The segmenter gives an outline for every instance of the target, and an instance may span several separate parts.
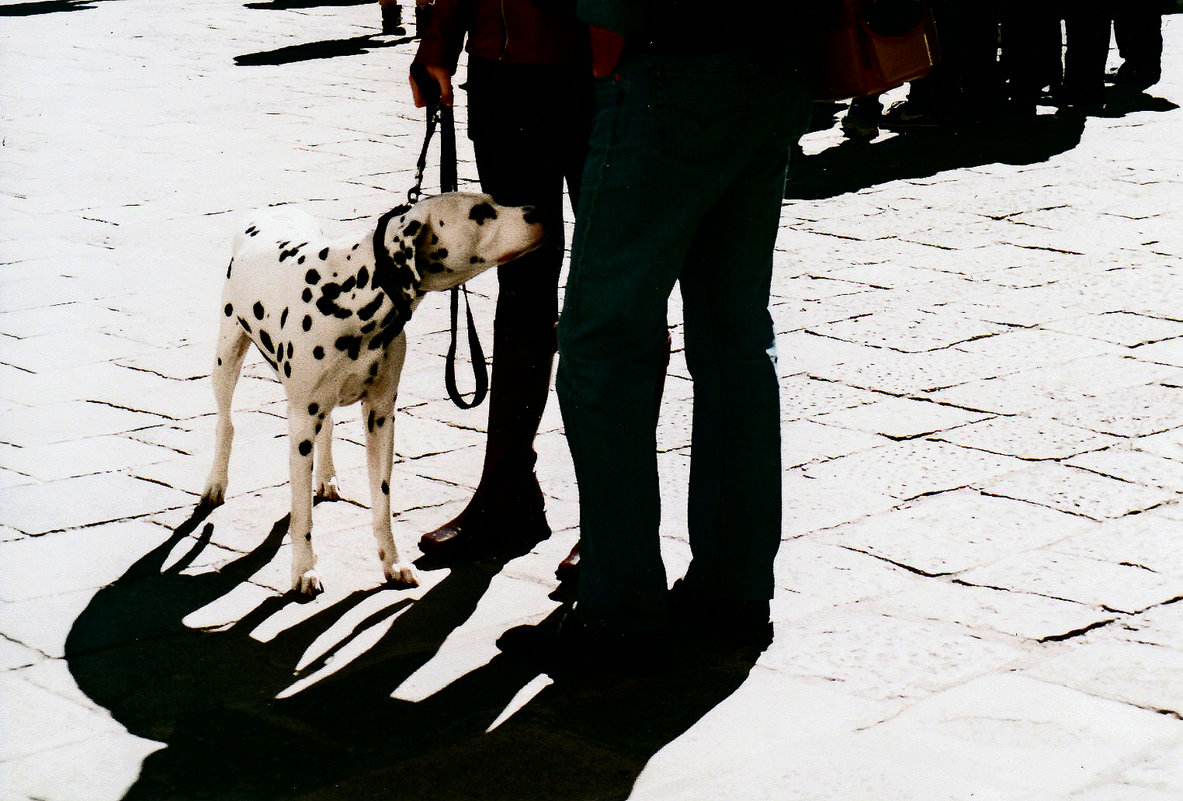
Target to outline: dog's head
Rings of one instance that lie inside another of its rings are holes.
[[[396,267],[413,269],[413,279],[419,292],[444,290],[459,285],[488,269],[511,261],[537,248],[543,240],[543,230],[532,207],[509,207],[497,205],[489,195],[457,192],[444,194],[428,198],[410,207],[397,208],[382,218],[376,233],[375,248],[380,260],[383,250]]]

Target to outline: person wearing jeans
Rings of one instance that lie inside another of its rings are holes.
[[[778,233],[790,148],[806,129],[811,101],[791,45],[782,40],[793,27],[783,4],[762,4],[722,25],[717,37],[704,42],[696,23],[709,4],[675,0],[580,0],[579,15],[592,25],[598,70],[590,146],[576,218],[571,265],[559,327],[558,395],[579,486],[581,557],[577,597],[568,631],[644,637],[667,623],[667,580],[659,548],[660,507],[656,447],[657,410],[653,401],[664,371],[667,300],[676,283],[682,292],[686,357],[694,387],[689,512],[692,564],[680,585],[681,597],[745,615],[761,633],[768,624],[768,601],[773,593],[773,561],[781,539],[780,423],[773,323],[768,309],[774,244]]]

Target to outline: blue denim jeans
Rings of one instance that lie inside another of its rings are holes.
[[[804,82],[794,74],[771,75],[740,54],[673,57],[639,52],[625,57],[617,75],[598,80],[589,156],[583,178],[569,276],[559,330],[558,393],[580,490],[581,556],[577,609],[581,617],[619,627],[648,628],[659,625],[665,611],[666,577],[659,550],[660,507],[656,450],[657,395],[664,367],[667,301],[677,281],[683,298],[686,357],[694,388],[688,535],[694,556],[686,581],[702,591],[745,600],[769,599],[773,590],[772,565],[781,537],[779,408],[772,321],[768,310],[773,250],[780,220],[789,150],[807,125],[810,105]]]

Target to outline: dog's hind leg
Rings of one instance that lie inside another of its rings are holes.
[[[332,455],[332,443],[333,421],[331,411],[321,413],[324,419],[318,419],[318,427],[315,444],[315,498],[319,500],[335,501],[340,499],[338,481]]]
[[[198,508],[212,508],[224,502],[228,479],[228,466],[234,431],[231,415],[232,399],[245,355],[251,341],[228,311],[221,323],[212,378],[217,409],[216,441],[213,461]]]
[[[324,590],[316,570],[316,557],[312,545],[313,469],[313,456],[316,422],[306,413],[307,409],[289,401],[288,405],[291,506],[289,529],[293,549],[292,562],[292,588],[295,593],[311,598]]]

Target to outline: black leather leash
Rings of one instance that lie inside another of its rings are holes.
[[[450,343],[446,359],[445,386],[449,397],[459,408],[468,409],[481,405],[488,393],[489,385],[488,369],[472,314],[466,287],[461,285],[450,290]],[[442,104],[436,83],[420,64],[412,66],[412,73],[420,90],[427,98],[427,117],[425,138],[417,164],[415,181],[408,193],[408,202],[413,204],[420,201],[430,142],[438,127],[441,145],[440,178],[441,192],[452,192],[458,189],[457,157],[453,109]],[[459,299],[463,294],[468,331],[468,340],[475,384],[471,399],[466,400],[457,387],[455,367],[459,324]]]

